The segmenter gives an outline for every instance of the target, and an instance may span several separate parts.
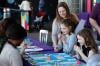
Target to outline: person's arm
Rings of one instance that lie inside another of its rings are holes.
[[[62,43],[63,45],[61,38],[62,38],[62,34],[60,34],[62,33],[58,34],[58,47],[57,45],[58,50],[61,50],[63,47]]]
[[[52,40],[54,49],[55,51],[58,43],[58,39],[56,38],[58,38],[57,31],[58,31],[58,27],[56,21],[57,20],[54,20],[52,26]]]
[[[100,10],[99,11],[100,7],[100,4],[97,4],[93,7],[92,12],[90,16],[89,21],[93,28],[95,28],[98,33],[100,34],[100,25],[99,27],[97,20],[98,22],[99,18],[100,14],[99,16]]]
[[[88,58],[89,57],[95,54],[91,49],[89,52]]]
[[[75,45],[74,46],[74,50],[79,53],[79,54],[86,63],[88,59],[87,55],[86,57],[85,55],[80,48],[81,47],[79,47]]]
[[[92,27],[96,29],[96,32],[97,30],[100,35],[100,27],[94,19],[90,18],[89,17],[90,25],[91,23]]]
[[[10,60],[10,66],[23,66],[23,64],[21,56],[19,52],[13,51],[14,52],[10,53],[9,62]]]
[[[67,48],[68,52],[71,52],[73,50],[74,46],[75,45],[77,40],[75,35],[71,35],[69,38],[68,43],[68,47]]]

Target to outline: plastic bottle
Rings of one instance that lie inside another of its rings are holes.
[[[5,7],[3,10],[3,19],[7,18],[7,11]]]
[[[6,9],[7,13],[7,18],[11,16],[10,12],[10,8],[8,8]]]
[[[3,19],[8,18],[11,16],[10,12],[10,8],[4,8],[3,11]]]

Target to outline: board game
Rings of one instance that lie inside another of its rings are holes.
[[[29,55],[29,56],[31,59],[31,64],[35,65],[34,64],[37,66],[77,66],[77,60],[74,58],[64,53],[55,53],[51,54],[43,54]]]

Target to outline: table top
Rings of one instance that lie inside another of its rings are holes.
[[[41,55],[40,52],[37,52],[37,54],[32,54],[31,53],[27,55],[27,57],[24,57],[24,66],[37,66],[32,64],[34,64],[33,59],[37,62],[40,62],[41,63],[40,61],[46,61],[47,62],[44,58],[47,58],[47,60],[50,60],[50,61],[53,60],[53,61],[56,61],[56,60],[59,61],[59,59],[61,60],[62,59],[63,62],[62,64],[65,63],[64,61],[70,61],[70,64],[73,59],[73,62],[76,63],[76,60],[70,56],[64,53],[56,53],[53,51],[53,47],[47,45],[46,43],[42,43],[39,41],[38,40],[34,40],[35,39],[29,38],[29,40],[28,43],[31,43],[32,46],[37,46],[44,49],[45,50],[41,51],[42,53]],[[85,64],[84,63],[81,63],[81,65],[80,66],[85,66]],[[42,57],[43,57],[42,60],[35,60],[35,59],[40,59]],[[47,63],[43,63],[46,64],[46,65],[43,65],[43,66],[47,66]],[[55,64],[55,63],[51,63],[51,66],[52,66],[52,64]],[[68,60],[68,57],[69,59],[72,59],[72,60]],[[48,66],[50,66],[50,62],[49,63]],[[48,57],[50,57],[49,59]],[[38,56],[36,57],[36,56]],[[40,57],[40,58],[39,58]],[[67,58],[66,58],[67,57]],[[64,66],[64,65],[63,65]],[[66,65],[65,66],[66,66]],[[77,65],[76,65],[77,66]]]
[[[50,66],[54,66],[56,65],[63,66],[67,66],[65,65],[69,66],[72,65],[73,66],[77,66],[77,60],[74,58],[65,53],[54,53],[50,54],[40,54],[32,55],[28,55],[30,58],[29,63],[33,64],[31,65],[35,65],[35,64],[39,66],[41,65],[42,66],[48,66],[46,65]]]

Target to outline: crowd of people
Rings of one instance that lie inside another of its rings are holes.
[[[92,11],[92,12],[89,18],[89,22],[92,27],[91,29],[89,28],[85,28],[85,27],[76,34],[75,35],[74,31],[79,22],[78,16],[74,13],[71,13],[69,8],[67,4],[64,2],[59,2],[56,11],[56,16],[52,24],[52,40],[53,44],[54,52],[63,52],[68,54],[74,57],[77,53],[80,58],[75,57],[80,60],[81,60],[86,63],[87,63],[87,66],[89,65],[88,62],[90,63],[90,61],[87,61],[92,59],[91,57],[94,55],[98,54],[98,47],[95,41],[96,40],[93,36],[92,32],[95,30],[93,30],[94,28],[97,32],[97,40],[100,40],[100,12],[99,14],[100,10],[100,3],[96,4]],[[9,17],[10,18],[6,18],[0,21],[0,65],[3,66],[23,66],[22,56],[21,55],[19,51],[18,50],[17,46],[20,46],[25,38],[26,38],[27,34],[26,30],[19,24],[14,19]],[[93,57],[94,59],[97,57]],[[100,63],[100,59],[98,59],[99,61]]]

